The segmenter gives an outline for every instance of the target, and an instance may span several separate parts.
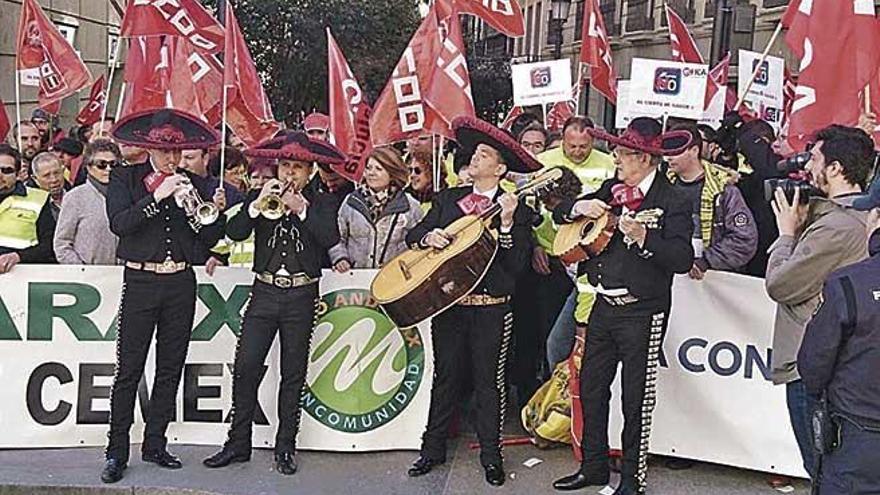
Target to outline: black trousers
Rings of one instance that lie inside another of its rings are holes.
[[[470,372],[475,394],[475,427],[481,448],[480,460],[483,465],[498,464],[502,462],[500,441],[506,403],[506,362],[512,330],[513,318],[508,304],[474,307],[454,306],[432,320],[432,334],[434,361],[434,373],[428,422],[422,441],[421,456],[442,462],[446,457],[446,442],[450,421],[460,401],[460,388],[466,378],[465,374]]]
[[[623,449],[622,482],[641,492],[645,489],[648,447],[653,411],[656,401],[655,387],[659,354],[668,321],[669,302],[639,302],[625,306],[612,306],[598,295],[588,323],[584,355],[581,373],[581,400],[583,411],[583,452],[582,471],[589,476],[608,474],[608,432],[610,389],[618,368],[618,363],[622,363],[622,394],[624,425],[621,442]]]
[[[134,407],[137,388],[143,374],[145,363],[154,332],[156,336],[156,372],[147,414],[142,451],[163,450],[168,442],[165,436],[168,423],[175,417],[177,391],[189,344],[195,312],[196,280],[192,269],[174,274],[161,275],[126,268],[118,317],[116,369],[111,393],[109,442],[105,453],[106,457],[127,461],[129,457],[129,431],[134,419]]]
[[[854,418],[842,414],[836,417],[836,422],[840,424],[840,446],[822,457],[820,480],[814,481],[819,483],[818,495],[827,495],[876,494],[880,493],[880,435],[880,429],[866,425]]]
[[[301,415],[300,401],[305,380],[311,339],[315,321],[318,296],[318,284],[314,283],[303,287],[283,289],[254,280],[249,303],[244,315],[236,352],[234,367],[232,424],[228,435],[227,446],[240,453],[250,452],[252,445],[252,427],[265,360],[277,333],[280,333],[281,354],[280,361],[281,380],[278,393],[277,410],[279,422],[275,442],[275,453],[293,453]]]

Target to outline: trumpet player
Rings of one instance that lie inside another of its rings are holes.
[[[258,191],[252,191],[238,213],[228,221],[227,236],[234,241],[243,241],[254,233],[255,250],[253,264],[255,275],[249,304],[244,316],[234,363],[233,404],[231,425],[224,448],[202,462],[208,467],[216,468],[250,460],[252,445],[252,426],[259,385],[263,374],[263,364],[277,332],[281,335],[281,381],[278,393],[278,422],[275,440],[275,469],[279,474],[290,475],[296,473],[295,448],[300,419],[300,397],[306,374],[309,349],[318,298],[318,280],[321,274],[321,262],[327,250],[339,242],[336,202],[328,195],[315,193],[307,187],[315,162],[326,165],[344,162],[345,156],[328,142],[311,139],[301,132],[284,135],[247,152],[251,156],[278,160],[277,179],[270,180]]]
[[[156,369],[153,389],[148,408],[142,448],[142,460],[175,470],[182,467],[180,460],[168,452],[165,432],[174,415],[177,390],[188,347],[195,312],[196,280],[191,265],[204,262],[208,246],[212,246],[222,237],[225,224],[223,216],[211,219],[212,204],[204,202],[198,194],[198,187],[203,183],[195,176],[177,169],[183,149],[210,147],[219,143],[218,135],[197,118],[175,110],[165,109],[159,111],[134,114],[118,123],[111,134],[119,143],[146,149],[149,157],[144,163],[113,169],[107,193],[107,212],[111,231],[119,237],[117,256],[124,264],[122,296],[118,314],[116,371],[111,392],[109,441],[105,454],[106,459],[101,478],[106,484],[122,480],[129,458],[129,436],[136,393],[154,332],[156,336]]]

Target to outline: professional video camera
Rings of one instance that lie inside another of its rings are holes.
[[[766,201],[773,201],[776,189],[781,189],[790,204],[794,199],[795,191],[799,191],[799,204],[807,205],[811,197],[823,195],[820,191],[811,185],[809,178],[809,173],[803,170],[813,155],[808,151],[795,154],[778,162],[776,166],[778,171],[789,177],[783,178],[773,178],[764,180],[764,195]]]

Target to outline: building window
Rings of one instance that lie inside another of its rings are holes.
[[[706,0],[704,11],[704,18],[709,19],[714,18],[716,9],[715,0]]]
[[[620,34],[620,25],[616,14],[618,1],[616,0],[600,0],[600,9],[605,25],[607,33],[610,36]]]
[[[775,7],[786,6],[789,2],[789,0],[764,0],[763,3],[763,7],[766,8],[771,8]]]
[[[686,24],[691,24],[694,22],[695,17],[694,0],[667,0],[666,4],[680,16]],[[661,19],[661,26],[665,27],[668,25],[665,13],[665,10]]]
[[[585,4],[585,0],[579,0],[576,5],[575,17],[574,32],[574,40],[578,41],[582,39],[582,33],[584,20]]]
[[[648,0],[628,0],[627,5],[626,31],[630,32],[653,29],[652,5],[652,1]]]

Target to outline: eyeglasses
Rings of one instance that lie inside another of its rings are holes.
[[[115,160],[109,160],[111,161],[103,160],[93,160],[90,165],[99,169],[100,170],[105,170],[109,168],[114,168],[119,166],[119,162]]]
[[[13,175],[16,173],[16,169],[13,167],[0,167],[0,173],[4,174],[5,175]]]
[[[411,174],[420,175],[423,173],[423,169],[419,167],[410,167],[409,169],[409,173]]]
[[[639,151],[625,150],[618,147],[612,150],[612,156],[616,158],[635,156],[639,155],[643,155],[644,153]]]

